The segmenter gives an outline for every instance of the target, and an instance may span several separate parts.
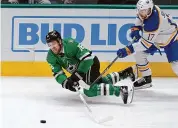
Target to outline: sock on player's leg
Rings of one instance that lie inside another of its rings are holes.
[[[134,68],[130,67],[128,68],[127,68],[119,72],[113,72],[109,74],[108,74],[102,78],[102,82],[104,83],[111,84],[115,84],[121,80],[123,80],[129,77],[130,77],[132,81],[135,81],[135,76],[133,70],[133,69]]]
[[[99,83],[101,84],[95,84],[91,87],[90,88],[89,90],[84,89],[84,94],[89,97],[102,96],[113,96],[111,95],[119,96],[120,94],[120,87],[118,86],[114,86],[111,84]]]

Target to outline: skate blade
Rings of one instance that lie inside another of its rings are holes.
[[[134,94],[134,86],[130,86],[129,88],[128,86],[128,90],[127,99],[124,99],[125,98],[122,94],[121,96],[124,103],[125,104],[131,104],[133,100]],[[126,102],[124,101],[126,100]]]
[[[145,84],[145,85],[138,87],[134,87],[134,90],[137,90],[150,88],[154,85],[151,84]]]
[[[128,95],[127,104],[131,104],[133,100],[134,94],[134,89],[135,91],[134,86],[130,86],[128,89],[129,93],[128,91],[129,94]]]

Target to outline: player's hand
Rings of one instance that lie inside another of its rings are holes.
[[[117,56],[118,54],[119,58],[123,58],[133,53],[134,51],[133,47],[134,46],[130,45],[124,48],[122,48],[117,51]]]
[[[68,78],[62,83],[62,87],[66,89],[69,89],[71,91],[76,92],[75,86],[76,87],[79,89],[79,83],[77,82],[72,81],[70,77]]]
[[[131,31],[130,36],[133,40],[134,39],[133,43],[140,41],[139,40],[142,36],[142,27],[140,26],[133,26],[132,28],[131,26]]]
[[[117,52],[118,57],[119,55],[119,58],[123,58],[127,56],[128,55],[125,48],[121,48],[123,49],[119,49]]]

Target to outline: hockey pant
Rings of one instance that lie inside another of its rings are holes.
[[[135,56],[137,67],[143,77],[146,76],[150,76],[152,74],[151,70],[149,66],[149,62],[147,58],[149,54],[150,53],[144,53],[146,52],[138,51],[140,52],[136,52]]]
[[[164,48],[169,64],[170,63],[175,74],[178,76],[178,49],[177,51],[178,47],[178,40],[177,40],[168,46]],[[149,60],[148,62],[147,58],[149,54],[150,53],[140,52],[136,52],[135,56],[136,62],[138,69],[141,73],[143,77],[146,76],[148,76],[152,74],[151,70],[149,66]]]

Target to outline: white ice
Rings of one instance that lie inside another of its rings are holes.
[[[90,105],[96,116],[101,117],[109,116],[113,116],[115,118],[113,120],[102,125],[97,124],[91,121],[86,112],[86,110],[77,94],[63,89],[51,76],[50,78],[46,77],[1,77],[1,94],[2,112],[0,113],[2,125],[1,128],[104,128],[102,127],[109,128],[178,128],[178,78],[154,78],[153,81],[154,86],[152,88],[143,90],[136,91],[135,94],[133,103],[129,105],[123,105],[121,98],[115,97],[103,97],[89,98],[85,97],[89,105]],[[39,120],[47,120],[47,124],[41,124]]]

